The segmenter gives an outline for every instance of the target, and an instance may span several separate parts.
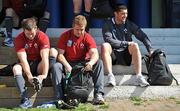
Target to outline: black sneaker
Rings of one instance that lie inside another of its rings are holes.
[[[28,98],[25,98],[21,100],[21,104],[19,106],[20,108],[25,109],[31,108],[33,106],[31,102]]]
[[[4,31],[0,31],[0,37],[4,37],[2,38],[6,37],[6,35]]]
[[[75,106],[70,105],[66,103],[62,100],[58,100],[56,103],[56,107],[59,109],[75,109]]]
[[[37,93],[38,92],[41,90],[42,86],[42,82],[40,81],[38,77],[33,77],[32,83],[33,83],[34,89]]]
[[[14,47],[13,39],[8,37],[7,37],[4,39],[3,46],[8,47]]]
[[[68,104],[72,106],[78,107],[79,103],[80,102],[76,99],[71,99],[67,101],[67,105]]]

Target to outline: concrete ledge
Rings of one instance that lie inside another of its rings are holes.
[[[174,97],[179,98],[180,96],[180,86],[152,86],[141,88],[143,87],[135,86],[118,86],[114,87],[105,87],[105,98],[108,99],[127,99],[131,97],[137,97],[154,99],[159,98],[165,98]],[[15,88],[9,87],[5,88],[0,88],[0,95],[1,93],[0,100],[0,107],[15,107],[20,103],[20,99],[18,95],[17,94],[17,89],[14,87]],[[49,87],[39,93],[41,95],[39,95],[36,93],[30,93],[32,94],[31,99],[35,106],[42,102],[49,101],[53,99],[53,91],[51,87]],[[90,95],[89,100],[92,100],[93,96],[93,90]],[[43,96],[43,92],[46,93],[46,97]]]
[[[133,67],[133,65],[129,66],[115,65],[113,65],[113,72],[115,75],[130,74],[135,74]],[[168,64],[172,73],[175,75],[178,74],[180,74],[180,69],[179,71],[180,67],[180,64]],[[145,65],[144,64],[143,62],[142,64],[142,71],[143,73],[147,73],[147,70]],[[7,65],[0,65],[0,69],[6,66]]]
[[[136,83],[136,76],[131,74],[129,75],[115,75],[116,80],[116,84],[119,86],[124,85],[129,85],[134,86]],[[16,85],[15,81],[13,77],[2,77],[1,75],[0,80],[0,86],[5,87],[16,87]],[[43,82],[43,86],[46,87],[51,87],[52,85],[51,80],[52,79],[48,78]],[[179,84],[180,82],[180,74],[177,74],[173,76],[178,80]],[[108,80],[107,81],[107,76],[105,76],[104,81],[105,87],[106,85],[106,84]],[[26,85],[28,87],[32,87],[32,86],[31,84],[27,82]],[[176,83],[174,80],[173,83],[170,85],[174,85],[172,86],[176,85]],[[148,77],[144,75],[146,79]]]
[[[116,78],[116,82],[117,86],[135,86],[137,84],[136,81],[136,76],[134,75],[116,75],[115,78]],[[180,84],[180,75],[174,75],[174,76],[177,80]],[[172,86],[177,86],[176,82],[174,79],[171,85]],[[107,80],[107,76],[105,76],[105,85],[106,87]],[[147,80],[147,76],[143,76],[146,78]]]
[[[14,77],[12,76],[0,76],[0,86],[1,84],[4,88],[4,86],[7,87],[16,87],[16,83]],[[49,76],[47,79],[43,81],[43,86],[46,87],[52,86],[51,80]],[[26,79],[26,86],[28,87],[32,87],[32,83],[31,85],[29,82],[28,83]]]
[[[116,74],[121,74],[119,75],[126,74],[135,74],[133,67],[133,65],[129,66],[115,65],[113,65],[113,73]],[[176,74],[180,74],[180,64],[168,64],[172,73],[175,75]],[[142,63],[142,71],[143,73],[147,73],[147,71],[146,67],[144,63]]]
[[[180,54],[179,50],[180,46],[180,42],[176,42],[180,40],[179,35],[180,29],[173,28],[143,28],[144,31],[149,37],[152,42],[152,45],[154,49],[159,48],[163,49],[166,53],[167,57],[167,62],[170,63],[180,63],[180,58],[179,54]],[[1,64],[9,64],[15,61],[15,55],[16,55],[12,49],[4,48],[5,47],[0,47],[0,58],[1,58],[0,61]],[[49,36],[51,44],[52,47],[56,47],[57,41],[57,40],[62,33],[66,30],[68,30],[68,28],[48,28],[46,34]],[[102,35],[102,31],[101,28],[91,28],[90,31],[90,33],[94,38],[98,46],[104,42]],[[139,43],[141,52],[143,55],[148,53],[147,52],[143,44],[138,41],[133,37],[133,41],[134,40]],[[19,34],[22,29],[18,30],[13,29],[13,37],[17,36],[17,34]],[[0,40],[1,43],[3,41],[1,37]],[[3,27],[1,30],[5,30]],[[1,53],[1,52],[5,52],[3,53]],[[11,60],[8,60],[9,59]]]
[[[176,37],[180,35],[180,29],[178,28],[172,28],[174,29],[170,28],[145,28],[141,29],[149,36],[152,37]],[[51,37],[59,37],[62,32],[65,32],[63,31],[70,29],[68,28],[48,28],[46,34]],[[97,36],[101,36],[102,38],[102,29],[100,28],[90,28],[90,31],[89,31],[92,35]],[[23,30],[21,29],[17,29],[19,30],[13,29],[13,37],[17,36],[17,34]],[[1,28],[1,30],[6,32],[5,28]]]
[[[153,99],[154,98],[163,98],[176,97],[180,97],[180,86],[151,86],[143,88],[138,86],[117,86],[113,88],[107,88],[109,87],[105,88],[106,95],[105,96],[105,97],[111,99],[125,99],[131,97],[136,97],[149,98]]]
[[[35,92],[33,87],[28,87],[28,96],[32,98],[50,98],[54,97],[53,94],[54,96],[54,92],[52,87],[43,87],[39,93],[37,93]],[[10,99],[14,98],[15,99],[20,98],[19,92],[18,91],[16,87],[1,87],[0,90],[0,99],[6,99],[10,98],[8,99],[12,98]]]

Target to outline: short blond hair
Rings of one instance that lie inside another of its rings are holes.
[[[80,15],[78,15],[74,18],[73,23],[73,27],[76,23],[76,25],[85,26],[86,28],[87,22],[87,21],[85,17],[86,16]]]

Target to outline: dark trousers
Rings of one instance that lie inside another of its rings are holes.
[[[64,72],[65,72],[62,64],[58,62],[54,64],[53,65],[51,69],[52,78],[52,82],[54,87],[55,93],[55,99],[64,99],[63,88],[63,78],[65,78],[65,76]],[[101,60],[98,60],[96,64],[93,65],[93,73],[91,74],[94,85],[94,95],[96,95],[98,93],[102,93],[104,96],[104,71],[103,64]],[[75,65],[76,63],[74,63],[72,64]],[[78,63],[77,61],[77,65]]]

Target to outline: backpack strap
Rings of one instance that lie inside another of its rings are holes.
[[[151,58],[153,58],[158,54],[164,54],[162,55],[166,57],[165,52],[160,49],[156,49],[156,51],[155,49],[151,56]]]
[[[176,85],[180,85],[179,84],[176,78],[172,75],[173,79],[176,81]]]
[[[165,52],[160,49],[158,49],[154,50],[154,51],[150,57],[149,56],[149,60],[148,63],[149,61],[147,69],[149,69],[151,65],[154,65],[152,64],[151,63],[157,55],[161,54],[166,58]]]

